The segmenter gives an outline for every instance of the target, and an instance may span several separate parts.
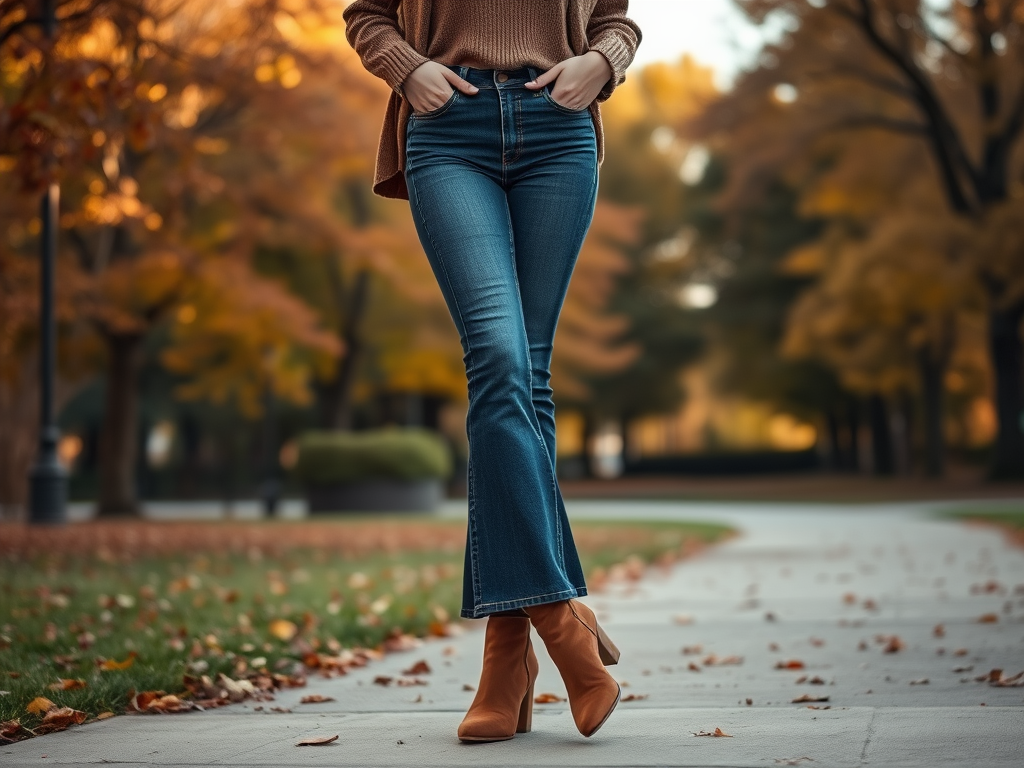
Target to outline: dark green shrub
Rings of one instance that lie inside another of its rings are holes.
[[[449,447],[442,437],[429,430],[417,428],[385,428],[359,432],[308,432],[299,439],[299,456],[295,471],[302,482],[310,486],[325,486],[369,480],[395,479],[405,481],[432,479],[445,479],[452,473],[452,461]]]

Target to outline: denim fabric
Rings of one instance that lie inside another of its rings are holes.
[[[554,102],[547,89],[536,93],[523,87],[539,73],[534,68],[506,71],[449,67],[481,90],[470,97],[456,90],[447,103],[432,112],[411,115],[407,127],[405,172],[416,229],[461,338],[468,381],[469,511],[462,616],[469,618],[586,595],[586,586],[555,475],[555,421],[549,381],[553,336],[570,277],[593,214],[598,184],[596,134],[589,110],[571,110]]]

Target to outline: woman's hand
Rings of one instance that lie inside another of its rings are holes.
[[[479,89],[462,78],[446,66],[434,61],[427,61],[411,72],[402,83],[402,90],[405,97],[410,103],[414,112],[425,113],[443,107],[456,88],[469,96],[477,93]]]
[[[538,90],[555,81],[550,97],[559,104],[570,109],[581,110],[587,107],[594,101],[613,74],[611,67],[604,55],[596,51],[590,51],[582,55],[563,60],[531,82],[527,83],[525,87],[531,90]]]

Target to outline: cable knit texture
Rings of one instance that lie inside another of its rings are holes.
[[[532,65],[545,71],[559,61],[594,50],[603,54],[610,64],[613,75],[589,108],[596,127],[598,162],[604,161],[604,138],[599,106],[623,80],[641,39],[640,28],[626,16],[628,0],[355,0],[345,10],[346,36],[368,71],[383,79],[392,89],[380,136],[373,189],[376,194],[386,197],[409,199],[403,171],[405,162],[405,125],[412,110],[400,87],[407,76],[424,62],[432,59],[444,64],[503,69]]]

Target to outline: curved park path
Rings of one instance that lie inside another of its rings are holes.
[[[935,503],[861,506],[572,501],[573,516],[654,519],[702,519],[730,523],[742,535],[664,573],[655,571],[638,584],[612,584],[605,593],[589,598],[622,651],[622,662],[612,670],[635,700],[624,701],[602,730],[590,740],[577,735],[565,702],[536,705],[533,732],[500,744],[460,745],[454,732],[474,693],[463,686],[476,685],[483,632],[471,629],[459,638],[434,641],[331,681],[310,677],[308,687],[279,694],[275,704],[292,712],[255,711],[253,703],[179,716],[122,716],[0,748],[0,765],[245,766],[922,766],[1021,766],[1024,754],[1024,687],[991,685],[988,678],[1005,680],[1024,670],[1024,550],[1010,548],[997,531],[932,518]],[[395,676],[421,658],[433,669],[423,686],[373,685],[376,675]],[[543,653],[538,691],[565,696],[556,672]],[[338,739],[325,747],[295,747],[301,737],[338,734]],[[298,699],[315,692],[336,701],[301,706]],[[779,662],[801,662],[802,669],[778,669]],[[720,729],[732,738],[693,735]],[[799,696],[828,701],[793,703]],[[445,514],[464,513],[454,505]]]

